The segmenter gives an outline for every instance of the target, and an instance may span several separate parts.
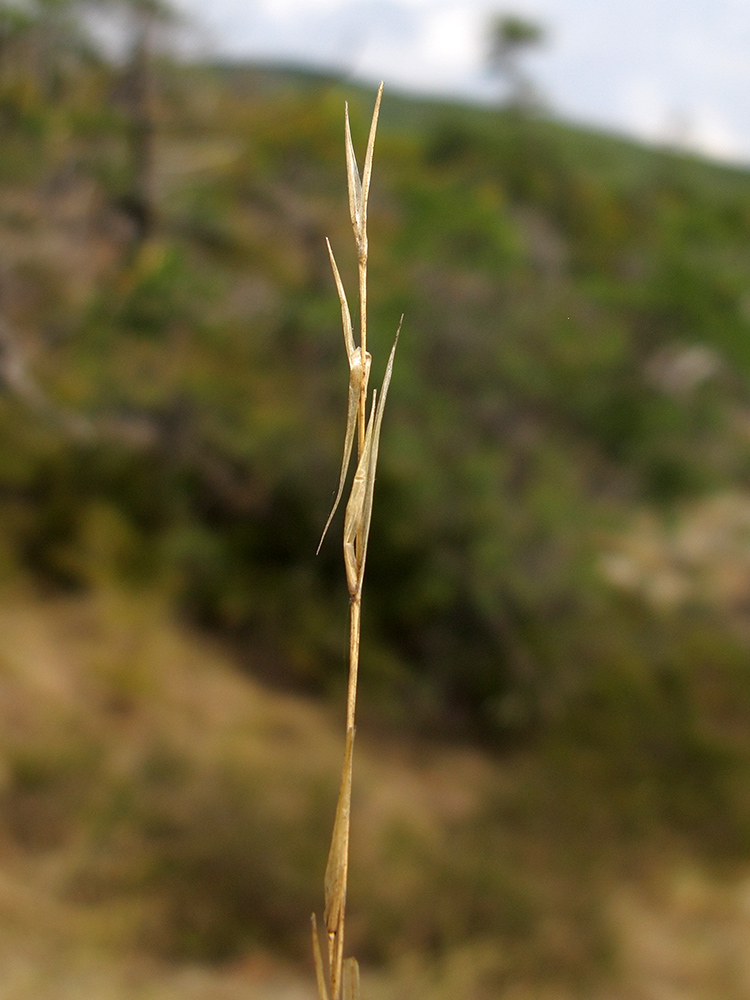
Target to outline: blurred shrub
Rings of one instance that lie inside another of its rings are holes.
[[[598,632],[627,626],[645,669],[659,669],[646,635],[669,635],[675,659],[688,655],[672,621],[646,624],[647,609],[629,618],[596,567],[602,539],[623,526],[639,506],[655,506],[667,517],[702,492],[734,488],[748,476],[748,443],[739,418],[748,402],[747,240],[750,235],[750,189],[743,175],[510,113],[394,102],[384,112],[379,184],[373,194],[371,319],[375,344],[407,314],[384,449],[370,571],[370,664],[362,676],[385,715],[499,741],[532,735],[605,669],[611,654]],[[344,655],[338,627],[347,610],[334,541],[314,560],[315,541],[335,480],[344,401],[338,388],[344,361],[322,239],[341,207],[339,87],[326,81],[280,80],[165,68],[158,129],[163,145],[160,233],[130,260],[116,237],[117,179],[127,167],[121,122],[107,113],[106,68],[98,67],[53,110],[39,102],[47,145],[18,128],[0,160],[17,147],[44,174],[75,158],[66,191],[82,178],[98,192],[78,237],[94,260],[106,248],[112,263],[83,281],[63,251],[47,271],[28,267],[48,232],[63,243],[65,227],[38,212],[15,277],[35,274],[35,308],[22,312],[20,294],[11,300],[48,405],[34,412],[9,398],[0,401],[0,492],[8,565],[20,564],[49,586],[89,587],[117,579],[129,586],[160,583],[182,613],[226,636],[276,681],[319,691],[340,685]],[[716,362],[704,381],[677,392],[668,366],[696,345]],[[58,413],[66,407],[90,421],[91,437],[73,441]],[[351,120],[360,140],[366,127],[365,100],[354,97]],[[0,213],[4,236],[12,239],[12,214]]]

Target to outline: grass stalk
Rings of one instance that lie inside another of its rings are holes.
[[[349,399],[344,447],[337,493],[318,547],[319,551],[344,490],[355,433],[358,441],[358,459],[345,514],[343,547],[346,575],[350,599],[349,669],[347,692],[345,754],[331,842],[325,876],[325,903],[324,920],[327,935],[328,975],[326,979],[315,914],[312,918],[313,953],[320,1000],[341,1000],[356,1000],[359,996],[359,969],[355,958],[344,959],[345,914],[348,877],[352,772],[357,686],[360,652],[362,590],[369,533],[381,426],[401,325],[400,321],[386,369],[379,399],[374,391],[368,420],[366,410],[371,357],[367,350],[367,265],[368,261],[367,212],[375,138],[383,86],[381,82],[376,99],[361,178],[353,149],[347,105],[345,113],[345,144],[349,208],[357,252],[360,325],[360,345],[355,345],[350,311],[338,268],[329,241],[327,245],[341,310],[344,342],[349,364]]]

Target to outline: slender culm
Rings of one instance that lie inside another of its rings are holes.
[[[350,814],[357,682],[359,662],[362,589],[373,501],[374,484],[384,408],[392,375],[395,352],[401,327],[400,321],[387,364],[379,398],[374,391],[368,419],[366,415],[371,357],[367,350],[367,212],[375,138],[383,87],[381,83],[377,94],[361,178],[353,149],[347,105],[345,112],[345,148],[349,207],[357,254],[360,321],[360,345],[356,346],[347,298],[331,246],[326,242],[341,310],[344,340],[349,366],[349,391],[345,440],[337,493],[318,547],[322,544],[343,494],[355,436],[358,444],[357,464],[345,513],[343,546],[346,576],[350,599],[349,673],[348,680],[344,761],[330,849],[325,874],[325,901],[324,920],[327,935],[328,973],[326,977],[315,914],[312,918],[313,952],[320,1000],[341,1000],[356,1000],[359,996],[359,966],[354,958],[344,959],[344,934],[349,855]]]

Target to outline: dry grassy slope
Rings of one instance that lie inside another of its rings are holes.
[[[211,865],[212,851],[199,838],[226,837],[222,826],[195,820],[205,802],[228,808],[221,796],[205,800],[206,788],[220,788],[229,767],[236,780],[231,793],[250,798],[246,813],[234,802],[240,825],[262,815],[263,823],[226,841],[241,885],[255,886],[246,871],[271,865],[268,888],[288,897],[283,919],[297,919],[304,939],[309,893],[319,906],[326,837],[319,835],[332,813],[341,744],[338,714],[296,696],[263,690],[209,642],[170,623],[159,602],[113,595],[46,601],[17,591],[5,594],[0,611],[0,746],[2,750],[2,833],[0,843],[0,948],[3,999],[78,997],[105,998],[303,998],[312,994],[302,965],[280,957],[272,936],[257,935],[243,913],[247,938],[230,964],[166,958],[153,942],[171,941],[174,884],[154,875],[153,858],[182,859],[181,876],[190,881],[189,848]],[[353,940],[366,952],[369,938],[395,938],[369,977],[367,995],[375,999],[408,995],[433,1000],[451,997],[530,996],[652,998],[746,997],[750,991],[750,881],[735,874],[720,884],[677,855],[663,857],[652,873],[600,880],[593,889],[554,868],[556,829],[529,831],[518,818],[519,787],[539,780],[532,761],[499,764],[475,750],[383,744],[361,732],[357,750],[351,910]],[[467,895],[482,901],[486,886],[516,897],[515,909],[488,910],[487,925]],[[144,824],[143,811],[155,786],[161,802],[160,826]],[[591,939],[606,940],[610,955],[591,972]],[[205,903],[203,886],[174,898],[187,909]],[[594,892],[586,913],[600,925],[588,929],[573,897]],[[279,838],[304,855],[300,867],[278,852]],[[473,923],[470,935],[452,927],[450,913]],[[218,873],[214,887],[220,904],[227,892]],[[171,836],[182,847],[160,856]],[[504,926],[489,924],[501,914]]]
[[[21,995],[59,995],[61,968],[75,958],[67,975],[91,977],[91,991],[96,995],[97,954],[138,954],[143,948],[143,928],[153,920],[154,894],[82,893],[75,888],[90,865],[98,868],[117,840],[128,852],[148,852],[148,844],[120,829],[101,833],[117,785],[146,781],[155,767],[180,769],[190,777],[180,789],[189,801],[192,788],[215,780],[228,765],[247,780],[248,793],[260,797],[279,829],[290,823],[306,826],[307,789],[318,789],[332,807],[341,751],[337,718],[321,706],[292,696],[269,692],[238,671],[210,644],[169,624],[160,605],[112,596],[44,602],[16,594],[6,595],[0,614],[4,639],[0,670],[3,812],[0,887],[0,918]],[[378,839],[396,817],[404,817],[431,837],[439,836],[443,821],[467,818],[476,807],[479,791],[491,765],[472,752],[428,752],[409,765],[396,750],[369,747],[363,742],[358,763],[358,835],[355,844],[367,861],[376,862]],[[224,996],[225,974],[194,973],[196,996]],[[153,972],[167,997],[176,982],[183,988],[185,972]],[[245,859],[249,865],[264,866],[261,843],[259,855]],[[300,911],[299,922],[304,928],[309,914]],[[322,863],[312,877],[322,880]],[[249,962],[251,980],[257,963]]]

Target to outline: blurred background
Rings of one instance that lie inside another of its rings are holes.
[[[742,1],[630,3],[547,0],[505,8],[423,0],[170,4],[163,0],[0,2],[0,995],[3,1000],[313,998],[308,914],[319,911],[342,754],[348,613],[338,519],[318,558],[313,555],[336,487],[344,431],[347,367],[324,239],[329,235],[352,300],[357,276],[344,184],[343,101],[349,101],[356,150],[363,153],[377,79],[386,79],[370,206],[370,338],[376,386],[401,312],[406,314],[383,432],[365,592],[347,949],[364,965],[364,995],[379,1000],[746,998],[750,993],[750,202],[750,8]]]

